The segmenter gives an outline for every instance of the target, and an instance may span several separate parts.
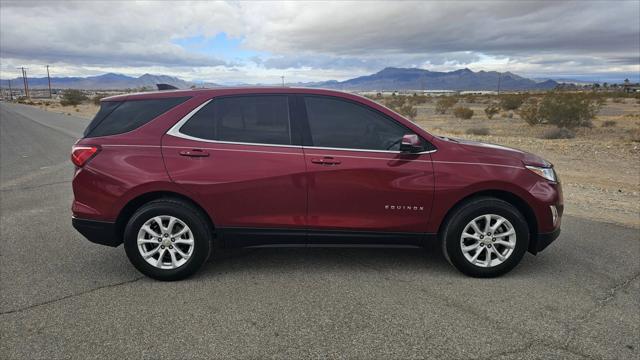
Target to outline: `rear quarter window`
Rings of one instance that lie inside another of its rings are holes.
[[[189,99],[189,97],[177,97],[175,98],[170,98],[143,100],[113,101],[108,101],[102,102],[101,107],[99,111],[84,132],[84,137],[96,137],[114,135],[131,131],[149,122],[155,118]]]

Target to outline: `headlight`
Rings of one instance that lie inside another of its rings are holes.
[[[526,166],[526,168],[538,175],[550,181],[555,182],[557,181],[557,178],[553,168],[542,167],[530,166]]]

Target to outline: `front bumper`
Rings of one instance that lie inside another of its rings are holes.
[[[122,239],[116,234],[116,228],[115,223],[93,220],[81,219],[74,217],[72,219],[72,224],[74,228],[90,241],[98,244],[116,247],[122,243]]]
[[[543,233],[537,234],[537,236],[531,239],[529,246],[529,252],[535,255],[539,252],[543,250],[555,240],[559,237],[561,230],[559,226],[557,229],[549,233]]]

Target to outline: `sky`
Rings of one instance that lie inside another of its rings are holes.
[[[287,82],[302,82],[347,79],[376,72],[386,67],[415,67],[435,71],[450,71],[458,69],[509,71],[523,76],[540,78],[588,79],[598,81],[620,81],[627,77],[634,81],[640,79],[640,1],[456,1],[300,2],[80,1],[0,1],[0,78],[20,77],[19,67],[26,66],[30,77],[46,76],[45,65],[50,64],[52,76],[89,76],[111,72],[135,76],[146,73],[170,75],[191,81],[204,81],[225,84],[254,83],[279,83],[283,74]]]

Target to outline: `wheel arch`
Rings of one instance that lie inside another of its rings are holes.
[[[441,223],[438,230],[438,234],[443,234],[443,231],[450,218],[462,205],[475,198],[482,197],[493,197],[504,201],[512,205],[524,216],[529,228],[530,235],[529,250],[534,249],[538,233],[538,222],[534,211],[528,203],[519,196],[509,191],[492,189],[493,190],[483,190],[470,194],[459,200],[448,210]]]
[[[124,230],[128,221],[137,210],[145,204],[151,201],[161,199],[174,199],[186,202],[191,205],[203,215],[208,222],[208,224],[212,230],[216,228],[212,218],[200,204],[186,195],[171,191],[153,191],[141,194],[129,200],[124,206],[117,216],[115,224],[115,233],[122,242],[123,238]]]

